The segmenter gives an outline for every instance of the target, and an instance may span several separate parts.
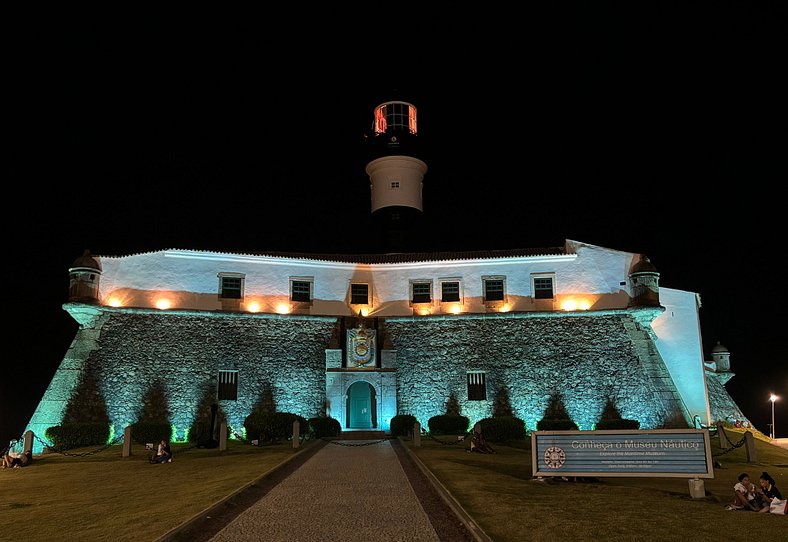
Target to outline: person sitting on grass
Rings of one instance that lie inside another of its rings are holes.
[[[759,492],[763,497],[764,505],[758,512],[767,513],[770,511],[770,505],[773,499],[777,499],[782,500],[783,498],[780,491],[778,489],[774,480],[767,472],[763,472],[760,477],[760,488]]]
[[[172,452],[169,444],[166,439],[162,439],[159,444],[156,455],[153,459],[151,463],[164,463],[172,461]]]
[[[32,451],[27,451],[23,453],[9,451],[3,458],[3,469],[8,468],[20,468],[29,465],[32,460]]]
[[[759,511],[761,508],[761,499],[757,492],[755,485],[751,482],[748,473],[741,473],[738,477],[738,482],[734,487],[734,502],[725,509],[731,510],[746,510]]]

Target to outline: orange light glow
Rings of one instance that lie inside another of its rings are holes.
[[[291,308],[289,304],[281,303],[279,304],[278,304],[276,308],[276,312],[279,314],[288,314],[291,312]]]
[[[562,310],[567,311],[573,311],[577,310],[577,302],[574,300],[569,299],[571,300],[566,300],[562,302],[561,306]]]
[[[362,317],[367,317],[369,313],[369,309],[367,308],[361,308],[360,311]]]
[[[566,311],[589,310],[591,304],[588,300],[584,299],[566,299],[561,302],[561,309]]]
[[[171,307],[171,303],[170,299],[162,298],[156,301],[156,307],[161,310],[166,310],[170,308]]]
[[[260,304],[257,302],[249,302],[246,307],[248,312],[250,312],[255,313],[260,312],[261,308]]]
[[[108,305],[112,307],[121,307],[123,304],[121,299],[117,297],[111,297],[107,302]]]
[[[419,312],[420,315],[429,315],[431,312],[432,311],[428,308],[421,308]]]
[[[503,305],[502,305],[499,310],[501,312],[508,312],[511,310],[509,304],[507,303]]]
[[[462,310],[460,305],[452,305],[450,308],[450,312],[453,314],[459,314]]]
[[[381,134],[386,132],[387,124],[385,114],[385,104],[376,109],[374,113],[375,119],[375,125],[374,130],[376,134]]]

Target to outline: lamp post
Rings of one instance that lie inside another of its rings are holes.
[[[776,438],[775,421],[774,407],[775,403],[778,399],[776,395],[772,393],[769,399],[771,402],[771,415],[772,419],[771,430],[771,437],[772,439]]]

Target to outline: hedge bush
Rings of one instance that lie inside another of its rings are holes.
[[[187,442],[201,442],[213,438],[209,435],[211,424],[210,420],[195,420],[188,430],[187,437]],[[228,437],[231,436],[228,428]]]
[[[105,423],[70,423],[51,427],[46,429],[45,434],[46,439],[52,443],[54,448],[58,450],[67,450],[75,448],[97,445],[106,445],[109,439],[110,429],[109,424]]]
[[[428,421],[428,426],[431,433],[438,434],[450,434],[467,433],[469,422],[469,418],[461,415],[445,414],[443,415],[433,416]]]
[[[414,425],[417,421],[415,416],[408,414],[403,414],[401,415],[397,415],[392,418],[390,424],[390,430],[392,437],[405,436],[409,435],[413,431]]]
[[[626,419],[601,419],[595,426],[595,430],[638,430],[640,427],[640,423],[638,420]]]
[[[252,440],[257,439],[262,443],[269,443],[290,438],[292,434],[293,421],[299,421],[302,434],[307,433],[309,426],[309,422],[304,418],[293,413],[283,412],[257,412],[248,416],[244,422],[244,426],[246,430],[246,438]]]
[[[172,426],[167,422],[144,422],[140,421],[132,425],[132,439],[138,443],[157,443],[163,439],[170,441],[172,436]]]
[[[333,418],[327,417],[313,417],[308,420],[309,423],[309,427],[315,438],[331,437],[338,436],[341,432],[341,427],[339,421]]]
[[[537,424],[537,430],[542,431],[578,430],[578,426],[570,419],[541,419]]]
[[[492,417],[483,419],[478,423],[480,423],[482,435],[485,440],[493,442],[504,442],[516,440],[521,440],[526,438],[526,432],[524,420],[514,417]]]

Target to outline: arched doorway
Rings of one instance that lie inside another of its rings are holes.
[[[347,395],[347,406],[346,427],[353,429],[369,429],[377,427],[377,415],[376,394],[373,386],[366,382],[358,381],[353,384],[348,388]]]

